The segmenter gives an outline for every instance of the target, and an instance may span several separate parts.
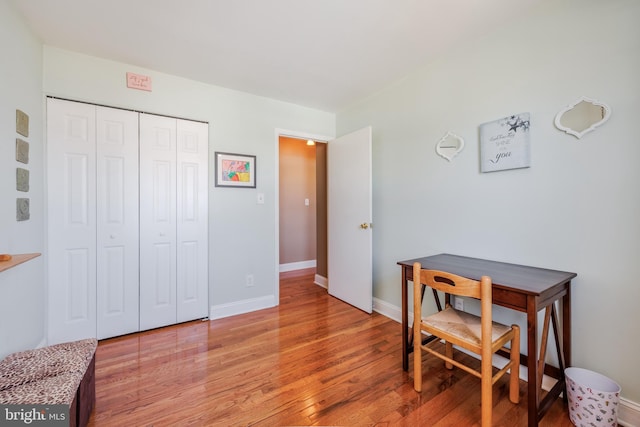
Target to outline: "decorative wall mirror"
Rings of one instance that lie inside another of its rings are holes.
[[[440,139],[436,145],[436,150],[437,154],[446,159],[450,161],[459,153],[463,150],[464,146],[464,139],[449,131]]]
[[[577,101],[560,111],[555,118],[555,126],[559,129],[564,131],[579,138],[601,125],[609,119],[611,113],[611,109],[608,105],[586,97],[581,97]]]

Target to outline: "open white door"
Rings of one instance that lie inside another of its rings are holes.
[[[327,148],[328,236],[328,289],[330,294],[368,313],[372,313],[372,196],[371,147],[372,131],[370,126],[328,142]]]

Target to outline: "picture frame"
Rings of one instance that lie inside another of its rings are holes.
[[[480,125],[480,169],[481,173],[522,168],[527,168],[531,166],[530,147],[530,116],[528,112],[513,115]]]
[[[256,156],[242,154],[222,152],[214,152],[215,162],[215,187],[256,188]]]

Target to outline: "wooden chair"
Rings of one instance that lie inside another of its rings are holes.
[[[509,398],[512,403],[519,403],[520,332],[518,325],[506,326],[492,321],[492,283],[490,277],[484,276],[477,281],[441,271],[422,269],[420,263],[414,263],[413,270],[414,294],[414,320],[413,325],[414,341],[414,389],[419,392],[422,388],[422,350],[444,359],[447,369],[452,369],[454,365],[481,379],[481,410],[483,427],[491,426],[492,412],[492,385],[510,369]],[[424,285],[451,295],[470,297],[480,299],[481,303],[481,317],[456,310],[448,303],[444,310],[422,318],[422,290]],[[453,344],[481,356],[481,370],[477,371],[453,359]],[[501,348],[509,352],[511,360],[493,376],[492,355]],[[423,344],[423,331],[445,341],[445,349],[444,354]],[[503,347],[510,341],[510,350]]]

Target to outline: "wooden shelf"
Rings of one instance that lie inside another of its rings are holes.
[[[0,261],[0,272],[4,271],[37,257],[41,255],[40,253],[28,253],[26,254],[20,254],[12,255],[12,259],[8,261]]]

